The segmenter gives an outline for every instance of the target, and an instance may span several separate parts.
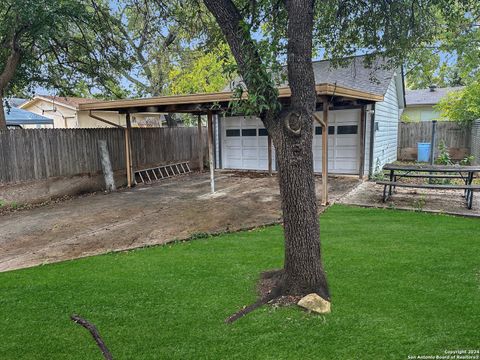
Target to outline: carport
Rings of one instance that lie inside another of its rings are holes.
[[[189,113],[198,116],[199,138],[202,136],[201,115],[207,115],[208,152],[211,188],[211,192],[215,192],[214,163],[214,121],[218,122],[219,114],[229,114],[230,110],[229,103],[235,101],[233,92],[212,93],[153,97],[149,98],[106,101],[79,104],[80,110],[89,111],[91,117],[113,126],[125,128],[125,136],[127,175],[128,185],[132,187],[134,170],[132,164],[131,125],[130,114],[145,112],[154,113]],[[359,176],[363,176],[365,144],[366,120],[367,106],[383,100],[383,96],[329,83],[322,83],[315,86],[317,97],[317,109],[321,114],[315,114],[315,120],[321,125],[322,145],[322,164],[328,164],[328,115],[330,110],[353,109],[360,109],[361,113],[359,126],[360,136],[360,167]],[[94,111],[114,111],[126,115],[126,127],[118,126],[96,115]],[[322,165],[322,202],[327,205],[328,201],[327,181],[328,177],[328,167]],[[279,92],[279,98],[284,107],[288,107],[291,92],[289,87],[280,87]],[[267,146],[268,171],[271,175],[273,170],[272,163],[272,142],[267,133],[268,148]],[[200,169],[203,169],[203,154],[199,153],[199,160]]]

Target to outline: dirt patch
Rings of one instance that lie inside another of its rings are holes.
[[[153,184],[107,194],[98,193],[94,196],[85,196],[36,208],[0,216],[0,271],[4,271],[98,254],[160,244],[190,238],[196,234],[225,232],[256,227],[281,221],[280,199],[276,176],[266,176],[254,178],[219,172],[216,177],[216,193],[210,194],[209,174],[194,174],[163,180]],[[330,199],[335,201],[359,183],[356,178],[336,178],[329,181]],[[321,179],[316,178],[317,193],[320,194]]]

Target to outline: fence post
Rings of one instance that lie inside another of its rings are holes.
[[[436,126],[437,122],[438,121],[434,120],[432,122],[432,132],[430,148],[430,164],[433,165],[434,163],[434,156],[435,146],[436,130]]]

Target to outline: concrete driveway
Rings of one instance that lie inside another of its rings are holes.
[[[4,271],[104,253],[166,243],[175,240],[186,239],[197,233],[216,233],[244,229],[282,221],[277,178],[255,173],[218,172],[216,179],[216,193],[210,195],[209,174],[192,174],[109,194],[96,194],[30,210],[25,210],[0,216],[0,271]],[[351,190],[359,181],[354,178],[335,178],[330,181],[330,196],[333,201]],[[317,178],[317,192],[320,193],[321,179]]]

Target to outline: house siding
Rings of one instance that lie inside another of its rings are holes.
[[[384,97],[384,101],[380,102],[375,105],[375,123],[378,123],[378,130],[376,130],[374,135],[373,168],[374,173],[380,170],[387,163],[397,160],[398,127],[399,123],[399,100],[395,78],[392,78],[391,82]],[[367,119],[367,150],[369,155],[369,143],[370,123]],[[370,158],[366,161],[368,168],[370,167]]]
[[[415,106],[411,105],[406,107],[402,115],[402,120],[407,122],[409,121],[413,122],[428,121],[437,120],[441,120],[441,115],[439,111],[433,109],[433,105]]]

